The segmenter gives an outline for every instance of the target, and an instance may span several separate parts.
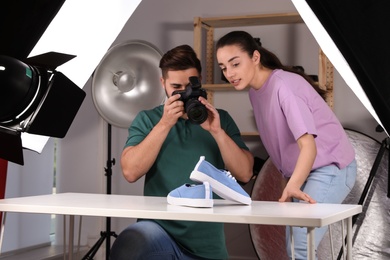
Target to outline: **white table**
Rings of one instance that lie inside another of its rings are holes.
[[[77,193],[63,193],[55,194],[5,199],[0,200],[0,212],[5,212],[35,213],[68,215],[72,218],[70,222],[73,226],[74,216],[96,216],[105,217],[138,218],[199,221],[231,223],[271,225],[294,226],[307,227],[308,233],[308,259],[315,259],[314,228],[321,227],[340,221],[347,220],[347,259],[352,259],[352,216],[362,212],[362,205],[329,204],[282,203],[276,202],[255,201],[249,206],[238,204],[225,200],[214,200],[214,208],[196,208],[168,205],[165,197],[155,197]],[[1,226],[0,247],[2,242],[4,226]],[[74,236],[69,235],[69,239]],[[72,257],[70,252],[68,257]]]

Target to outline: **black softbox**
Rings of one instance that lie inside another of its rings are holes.
[[[390,65],[389,61],[390,57],[390,39],[389,35],[390,21],[390,1],[385,0],[292,0],[300,14],[315,37],[317,32],[312,30],[311,25],[316,22],[314,18],[310,18],[310,13],[312,12],[335,44],[355,76],[379,119],[381,125],[388,134],[390,133]],[[326,43],[318,41],[320,45]],[[325,53],[329,57],[332,53]],[[349,86],[352,88],[356,86]]]

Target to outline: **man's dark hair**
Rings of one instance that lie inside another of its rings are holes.
[[[170,50],[164,54],[160,61],[159,67],[161,68],[162,73],[162,77],[165,79],[167,76],[168,71],[173,71],[186,70],[191,68],[195,68],[201,76],[201,63],[192,47],[188,45],[180,45]]]

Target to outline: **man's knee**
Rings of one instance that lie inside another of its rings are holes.
[[[130,255],[132,258],[130,259],[138,259],[138,257],[144,255],[143,251],[148,250],[148,237],[147,233],[148,227],[143,222],[144,229],[138,226],[142,226],[137,223],[132,225],[123,230],[118,236],[115,240],[112,246],[110,254],[110,260],[114,260],[129,259]]]
[[[171,255],[175,250],[169,242],[169,236],[157,223],[150,221],[141,221],[129,226],[118,235],[111,249],[110,260],[133,259],[140,259],[147,255],[153,256],[153,254],[161,257],[161,252],[164,252],[164,254]]]

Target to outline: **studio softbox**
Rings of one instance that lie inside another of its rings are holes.
[[[390,38],[388,34],[390,26],[390,1],[386,0],[316,0],[291,0],[324,52],[346,82],[385,131],[388,135],[390,131],[390,65],[389,61],[390,55]]]

